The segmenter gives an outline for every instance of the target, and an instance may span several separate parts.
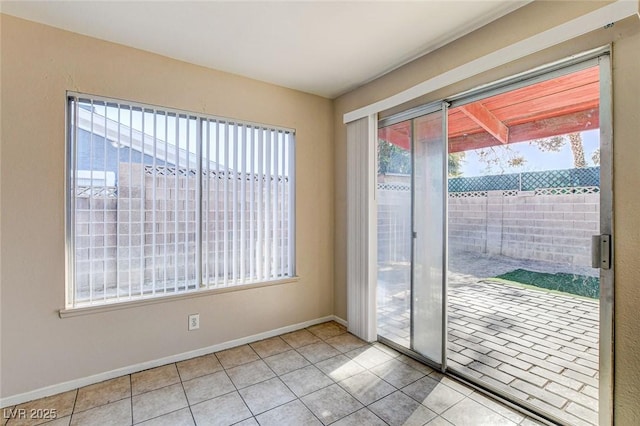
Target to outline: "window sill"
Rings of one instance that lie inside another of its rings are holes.
[[[210,296],[224,293],[249,290],[258,288],[267,287],[298,282],[300,279],[299,275],[294,277],[273,281],[213,289],[197,290],[169,296],[164,295],[122,302],[112,302],[100,305],[72,308],[59,309],[59,317],[63,319],[79,316],[113,311],[138,307],[148,305],[171,302],[179,300]]]

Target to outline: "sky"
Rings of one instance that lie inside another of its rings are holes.
[[[508,144],[512,155],[522,156],[525,160],[524,164],[518,167],[509,167],[506,163],[506,151],[500,146],[493,147],[494,151],[505,159],[501,162],[504,168],[494,167],[490,171],[486,162],[481,161],[477,150],[466,151],[461,167],[462,177],[468,177],[509,173],[566,169],[574,168],[573,158],[569,144],[565,143],[559,152],[545,152],[529,142]],[[102,117],[106,114],[108,118],[121,123],[126,126],[133,124],[134,128],[141,131],[144,123],[144,133],[153,137],[157,137],[161,144],[166,136],[168,144],[175,146],[177,133],[180,148],[191,152],[195,156],[196,145],[195,140],[195,120],[189,120],[189,139],[186,138],[186,118],[181,118],[179,125],[182,131],[176,132],[175,117],[167,119],[162,115],[158,115],[155,124],[158,126],[154,129],[153,113],[146,113],[144,122],[140,111],[131,112],[125,108],[118,115],[118,108],[101,106],[93,105],[97,114]],[[595,150],[599,148],[599,129],[581,132],[587,167],[594,166],[591,156]],[[220,154],[217,163],[224,165],[225,160],[224,149],[225,144],[221,141],[219,145]],[[287,161],[281,161],[278,167],[280,174],[288,175],[288,166]],[[246,140],[239,144],[239,156],[249,161],[242,153]],[[234,144],[235,132],[230,132],[229,143]],[[234,164],[232,152],[230,155],[230,167]],[[275,168],[274,159],[272,158],[270,167]],[[242,140],[244,135],[240,131],[239,135]],[[221,133],[220,138],[225,139]]]
[[[515,173],[520,172],[552,170],[573,168],[573,158],[570,147],[568,143],[564,144],[562,148],[559,152],[543,152],[535,145],[525,142],[509,144],[511,150],[518,155],[522,155],[526,161],[522,167],[512,168],[505,167],[504,173]],[[500,170],[494,168],[492,172],[486,172],[487,165],[479,160],[478,150],[467,151],[461,168],[463,177],[480,176],[490,174],[501,174]],[[595,166],[591,158],[592,154],[599,146],[599,129],[581,132],[587,167]],[[496,151],[500,151],[501,147],[496,147]]]
[[[203,145],[202,156],[224,169],[226,162],[231,170],[237,167],[239,172],[249,172],[272,173],[277,167],[279,175],[289,176],[290,143],[294,143],[294,139],[290,133],[264,128],[259,128],[254,125],[211,120],[204,127],[202,134]],[[194,165],[196,160],[198,118],[189,114],[189,121],[184,115],[177,120],[175,114],[162,111],[148,110],[143,114],[141,109],[127,106],[108,106],[98,103],[91,103],[80,101],[82,105],[94,109],[93,121],[106,124],[106,118],[122,125],[123,136],[129,135],[129,126],[139,132],[143,132],[145,143],[154,144],[160,147],[160,151],[157,155],[162,160],[167,160],[162,153],[165,147],[168,153],[176,151],[176,139],[179,147]],[[262,158],[262,168],[258,167]],[[262,149],[257,148],[261,142]],[[226,145],[230,148],[227,154]]]

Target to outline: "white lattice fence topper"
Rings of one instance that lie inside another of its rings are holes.
[[[450,192],[449,194],[449,198],[480,198],[489,196],[487,191],[471,191],[469,192]]]
[[[380,190],[402,191],[410,191],[410,185],[403,184],[397,183],[378,183],[377,187],[379,191]]]
[[[534,193],[536,195],[566,195],[589,194],[594,194],[600,192],[599,187],[592,186],[588,187],[579,187],[557,188],[540,188],[535,190]]]
[[[173,167],[145,165],[144,170],[146,175],[151,176],[155,174],[157,176],[177,176],[176,175],[183,177],[195,177],[198,172],[194,169],[179,168]],[[217,177],[224,178],[226,174],[227,179],[231,180],[235,179],[240,180],[244,179],[248,181],[252,180],[257,182],[261,179],[256,173],[247,173],[219,170],[221,171],[211,170],[207,171],[203,169],[202,174],[213,178]],[[286,176],[272,176],[262,176],[262,181],[271,180],[269,181],[288,182],[289,178]]]
[[[75,196],[79,198],[113,198],[117,197],[117,186],[76,186],[75,191]]]

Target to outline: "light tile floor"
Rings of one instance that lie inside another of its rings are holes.
[[[460,425],[535,425],[539,423],[379,343],[369,344],[346,332],[344,327],[334,322],[328,322],[287,334],[212,354],[140,372],[5,409],[3,425],[32,425],[46,423],[51,426],[72,425],[249,425],[373,425]],[[19,419],[19,413],[45,414],[44,410],[56,410],[57,419]]]

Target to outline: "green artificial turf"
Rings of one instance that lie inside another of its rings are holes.
[[[573,294],[595,299],[599,299],[599,278],[581,275],[564,273],[554,273],[556,274],[538,272],[521,269],[516,270],[494,277],[499,279],[516,282],[528,285],[551,290]]]

